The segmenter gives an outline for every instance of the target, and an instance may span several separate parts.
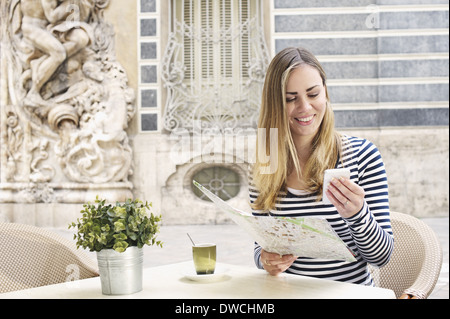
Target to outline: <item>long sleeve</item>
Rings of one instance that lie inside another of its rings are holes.
[[[260,269],[263,269],[263,266],[261,260],[261,252],[262,248],[259,244],[255,242],[254,251],[254,259],[256,267]]]
[[[386,264],[389,260],[393,250],[393,242],[394,240],[390,222],[389,211],[388,184],[384,164],[377,148],[370,142],[364,141],[359,153],[358,154],[358,175],[359,185],[364,188],[366,194],[365,199],[365,203],[361,211],[351,218],[344,219],[350,229],[351,235],[356,245],[358,250],[366,261],[372,265],[380,267]]]
[[[256,188],[253,183],[252,171],[252,167],[250,165],[248,173],[249,187],[249,199],[251,204],[253,204],[259,194],[258,190]],[[255,241],[254,250],[254,259],[256,267],[263,270],[263,266],[260,259],[261,251],[262,247],[256,242]],[[253,215],[260,215],[264,212],[260,211],[252,210]]]

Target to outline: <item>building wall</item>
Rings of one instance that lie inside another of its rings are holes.
[[[384,159],[389,179],[391,208],[420,217],[448,216],[449,198],[448,62],[448,0],[346,0],[340,1],[320,0],[316,1],[296,0],[261,0],[264,4],[264,28],[271,55],[288,46],[303,46],[315,53],[327,71],[330,97],[336,114],[336,125],[345,133],[368,138],[378,146]],[[178,151],[183,142],[162,129],[161,124],[166,92],[159,74],[170,25],[169,0],[111,0],[104,17],[115,26],[117,59],[126,69],[130,84],[135,89],[137,113],[128,129],[134,153],[134,173],[131,179],[134,185],[134,196],[153,202],[156,211],[162,213],[164,224],[212,224],[230,222],[227,218],[209,203],[197,198],[192,192],[191,177],[200,169],[218,164],[233,169],[241,176],[242,189],[230,204],[247,209],[246,171],[255,137],[251,131],[242,138],[244,142],[225,136],[211,145],[211,136],[202,136],[204,146],[216,145],[223,150],[217,154],[207,147],[202,155],[193,153],[186,158],[180,157]],[[0,220],[11,220],[47,226],[64,227],[82,207],[62,207],[56,204],[49,207],[52,217],[43,217],[37,213],[43,209],[41,204],[34,207],[27,205],[16,205],[14,209],[3,210]]]
[[[366,128],[420,126],[444,126],[448,124],[448,1],[339,1],[339,8],[332,5],[333,1],[291,1],[275,0],[273,11],[273,27],[272,40],[276,51],[288,46],[304,46],[311,50],[322,62],[329,78],[330,95],[337,114],[337,126],[345,128]]]
[[[349,0],[341,1],[272,0],[265,1],[264,24],[269,47],[272,55],[287,46],[304,46],[317,55],[327,71],[330,96],[336,115],[336,123],[339,129],[346,133],[370,139],[380,148],[388,173],[392,210],[402,211],[418,216],[448,216],[448,1],[433,0],[425,1],[404,0],[400,1]],[[168,1],[137,1],[137,59],[138,63],[137,90],[139,115],[132,130],[135,155],[135,195],[153,201],[156,208],[161,211],[166,223],[219,223],[228,221],[221,213],[192,194],[189,175],[200,168],[222,160],[203,157],[208,163],[197,163],[191,158],[190,162],[178,163],[173,159],[173,151],[178,142],[160,128],[165,90],[158,75],[161,58],[167,41],[169,14]],[[233,167],[242,174],[243,187],[232,203],[245,209],[247,202],[245,170],[248,158],[225,164]]]

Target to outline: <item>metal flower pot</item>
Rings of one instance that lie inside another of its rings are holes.
[[[97,252],[97,257],[102,289],[102,293],[106,295],[120,295],[131,294],[142,290],[143,266],[143,249],[133,246],[127,248],[125,252],[119,253],[112,249],[107,249]]]

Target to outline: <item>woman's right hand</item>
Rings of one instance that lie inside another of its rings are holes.
[[[292,255],[284,255],[282,256],[278,254],[268,252],[263,249],[262,248],[260,258],[261,258],[261,262],[264,268],[270,275],[275,276],[283,272],[291,266],[293,262],[298,258]]]

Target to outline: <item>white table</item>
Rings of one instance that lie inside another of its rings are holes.
[[[227,264],[219,264],[216,271],[223,274],[220,280],[209,282],[199,282],[190,280],[185,277],[193,270],[192,261],[178,263],[144,269],[143,291],[131,295],[111,296],[103,295],[101,291],[100,277],[35,288],[0,294],[0,299],[5,298],[62,298],[67,299],[76,298],[127,298],[138,299],[142,298],[161,299],[266,299],[338,298],[377,299],[391,299],[395,298],[394,292],[387,289],[370,287],[287,274],[281,274],[275,277],[271,276],[264,271],[253,267],[239,266]]]

